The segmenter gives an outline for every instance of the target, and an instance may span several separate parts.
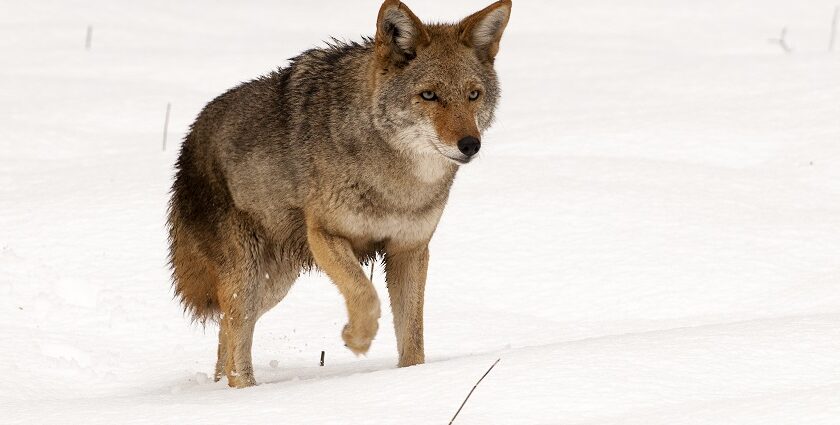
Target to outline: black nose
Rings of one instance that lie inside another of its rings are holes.
[[[469,157],[473,156],[479,151],[480,147],[480,143],[479,139],[471,136],[467,136],[459,140],[457,144],[460,151],[465,155]]]

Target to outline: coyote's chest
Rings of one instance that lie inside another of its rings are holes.
[[[367,214],[363,212],[349,211],[343,211],[339,212],[338,220],[340,231],[354,238],[374,242],[386,241],[391,243],[410,244],[428,241],[431,237],[440,218],[443,208],[442,206],[418,213],[405,213]]]
[[[412,245],[429,241],[441,216],[446,198],[446,190],[416,187],[411,190],[401,190],[381,184],[375,188],[359,183],[358,189],[342,191],[338,198],[342,201],[333,203],[328,219],[336,233],[363,244],[381,242]]]
[[[424,183],[406,175],[406,170],[400,169],[395,171],[387,168],[371,174],[367,169],[360,170],[356,176],[342,180],[340,184],[319,193],[320,203],[319,213],[321,225],[334,234],[342,236],[352,241],[355,247],[360,248],[373,244],[400,245],[414,246],[428,242],[435,230],[442,213],[448,194],[452,179],[442,179],[432,184]]]

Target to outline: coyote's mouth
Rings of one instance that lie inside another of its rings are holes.
[[[472,160],[472,157],[468,157],[459,153],[457,156],[451,155],[446,153],[447,148],[440,146],[436,141],[431,141],[430,143],[435,150],[442,156],[448,160],[458,165],[464,165],[468,163]]]

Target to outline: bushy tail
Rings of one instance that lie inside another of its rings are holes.
[[[170,248],[170,265],[172,270],[173,286],[175,294],[180,300],[184,308],[185,313],[189,314],[193,320],[204,323],[208,320],[217,320],[220,311],[217,296],[217,289],[219,282],[218,274],[215,265],[209,261],[200,251],[196,242],[181,226],[175,213],[170,212],[169,224],[170,230],[169,238]]]
[[[186,311],[195,320],[205,323],[208,319],[215,320],[219,313],[219,307],[217,291],[219,280],[216,264],[209,259],[203,247],[213,246],[211,218],[221,202],[217,202],[213,189],[200,169],[193,150],[196,144],[192,130],[183,143],[180,156],[176,164],[177,170],[172,190],[168,214],[170,261],[175,295],[179,297]]]

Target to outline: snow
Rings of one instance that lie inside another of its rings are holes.
[[[320,273],[302,277],[286,299],[258,322],[253,353],[258,386],[240,391],[212,381],[217,329],[189,323],[172,297],[166,265],[165,208],[178,141],[203,104],[234,84],[266,72],[331,35],[352,39],[372,33],[378,2],[179,2],[41,1],[3,2],[0,26],[0,312],[1,411],[5,423],[273,423],[317,424],[447,423],[476,381],[497,358],[501,358],[456,419],[456,424],[836,424],[840,419],[840,54],[826,52],[834,0],[571,1],[517,0],[497,63],[504,91],[496,125],[486,136],[480,159],[462,169],[432,245],[426,307],[426,365],[398,370],[389,310],[383,311],[380,331],[367,358],[357,358],[341,345],[344,305],[337,290]],[[484,6],[484,2],[409,1],[414,12],[426,20],[456,19]],[[172,102],[168,149],[160,150],[166,103]],[[785,26],[792,54],[769,42]],[[373,277],[381,297],[387,298],[380,266]],[[93,26],[92,49],[83,48],[88,24]],[[323,349],[327,365],[317,366]]]

